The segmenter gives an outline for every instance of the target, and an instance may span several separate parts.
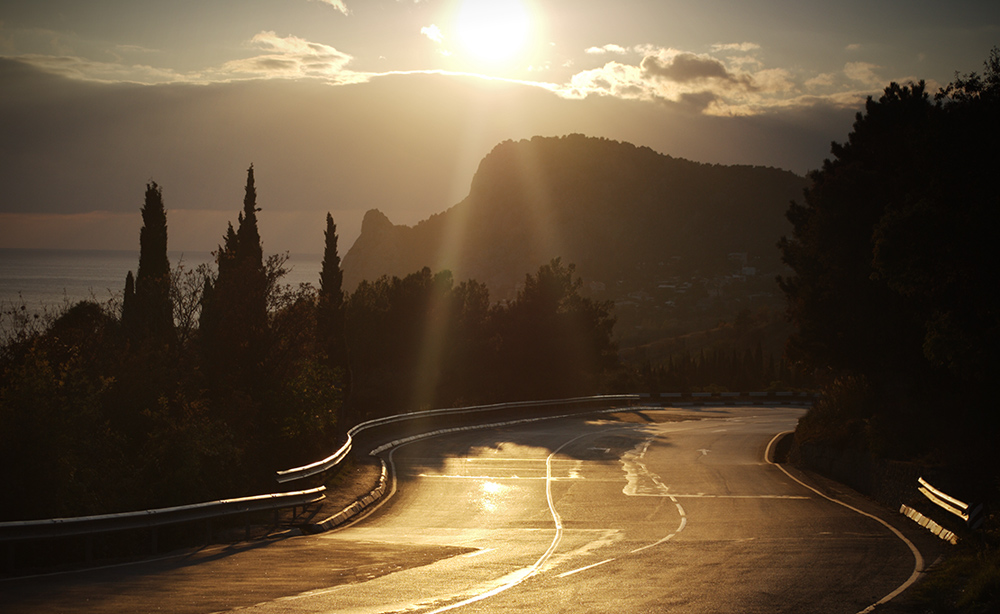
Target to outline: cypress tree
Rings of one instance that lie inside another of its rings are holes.
[[[237,241],[236,248],[238,259],[250,269],[256,269],[263,273],[263,262],[262,247],[257,222],[256,213],[260,210],[256,205],[256,192],[253,165],[248,168],[243,210],[238,218]]]
[[[168,340],[173,332],[173,311],[170,293],[170,267],[167,251],[167,229],[165,208],[163,204],[161,188],[154,182],[146,184],[145,201],[141,210],[143,223],[140,233],[140,251],[138,271],[134,281],[134,309],[136,324],[144,336],[151,336]]]
[[[317,320],[318,336],[321,348],[329,364],[335,367],[346,367],[345,320],[344,294],[342,288],[343,273],[340,267],[340,258],[338,254],[336,227],[332,215],[328,212],[326,220],[324,257],[322,262]]]
[[[122,325],[126,332],[131,336],[134,332],[136,328],[136,320],[137,316],[136,312],[134,278],[131,270],[127,273],[122,305],[122,313],[121,317]]]
[[[253,164],[248,169],[243,211],[238,218],[239,223],[236,233],[235,255],[237,263],[241,298],[244,304],[241,312],[245,319],[243,324],[251,338],[257,338],[262,334],[266,326],[267,310],[267,278],[263,263],[263,252],[258,227],[256,214],[259,210],[256,205],[256,195]]]
[[[263,264],[262,248],[256,218],[256,194],[252,164],[248,170],[243,209],[239,215],[237,229],[229,225],[223,243],[216,253],[218,273],[214,284],[206,289],[202,307],[201,325],[203,348],[207,369],[212,373],[215,387],[235,387],[248,391],[258,388],[261,383],[257,367],[261,363],[265,336],[267,331],[267,279]]]

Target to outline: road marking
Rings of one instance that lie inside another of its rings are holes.
[[[542,457],[532,458],[502,457],[444,457],[445,461],[460,461],[482,463],[494,462],[505,463],[525,462],[534,463],[544,463],[546,459]],[[436,463],[441,461],[442,457],[428,457],[408,456],[407,458],[412,462],[431,462]],[[572,462],[572,459],[566,459],[566,462]]]
[[[571,471],[570,475],[566,477],[553,477],[549,478],[544,476],[528,477],[514,475],[510,476],[480,475],[461,475],[439,474],[428,474],[420,473],[415,476],[428,479],[489,480],[499,481],[506,480],[534,480],[541,481],[545,480],[558,481],[585,479],[578,474],[574,475],[574,471]],[[618,480],[613,481],[618,482]]]
[[[567,441],[561,445],[546,458],[546,497],[548,505],[556,530],[550,545],[544,554],[529,568],[522,573],[518,573],[514,579],[496,588],[471,598],[433,610],[427,614],[438,614],[481,601],[501,593],[520,584],[536,573],[555,551],[561,541],[563,530],[562,520],[555,508],[551,485],[553,481],[552,476],[552,460],[560,451],[579,439],[593,435],[590,433],[585,433]]]
[[[655,437],[650,437],[622,456],[620,460],[626,473],[627,483],[623,490],[623,494],[630,496],[641,496],[664,497],[669,498],[676,506],[680,519],[678,529],[657,541],[635,549],[629,553],[633,554],[660,545],[673,538],[685,528],[687,523],[686,512],[676,496],[670,493],[668,488],[657,475],[650,471],[644,461],[644,457]],[[640,479],[644,475],[655,485],[657,493],[639,493]]]
[[[496,548],[486,548],[484,549],[480,549],[475,552],[469,553],[465,555],[463,554],[464,558],[471,558],[476,557],[489,552],[496,550]]]
[[[721,495],[700,493],[694,494],[688,494],[672,493],[668,495],[650,494],[638,494],[633,496],[659,497],[690,498],[717,499],[769,499],[792,500],[810,500],[812,497],[799,495]]]
[[[591,569],[610,562],[614,561],[616,559],[612,558],[597,563],[563,573],[557,576],[558,578],[562,578],[584,571]]]
[[[418,473],[414,476],[429,479],[478,480],[491,480],[495,481],[512,480],[531,480],[538,481],[549,480],[554,482],[585,479],[589,482],[596,482],[619,483],[620,479],[586,479],[575,470],[571,470],[567,477],[549,477],[541,476],[529,477],[523,476],[469,475],[435,474]],[[803,495],[767,495],[763,494],[733,495],[697,493],[636,493],[628,496],[643,497],[664,497],[710,499],[763,499],[786,500],[811,500],[811,497]]]
[[[915,559],[915,567],[909,578],[893,591],[875,603],[863,610],[858,614],[867,614],[874,611],[876,607],[890,601],[907,589],[920,577],[924,568],[924,560],[917,547],[897,529],[882,519],[829,496],[812,487],[795,477],[781,465],[771,461],[771,451],[776,442],[781,436],[791,433],[791,431],[776,434],[768,444],[765,451],[765,461],[777,467],[791,479],[806,488],[828,500],[876,521],[886,527],[908,546]]]

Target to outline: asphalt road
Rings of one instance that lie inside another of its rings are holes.
[[[765,459],[765,450],[776,433],[793,429],[802,409],[749,407],[700,411],[697,420],[677,421],[685,411],[665,410],[582,419],[551,420],[439,435],[394,448],[390,455],[396,478],[394,492],[363,521],[333,532],[195,553],[184,557],[75,574],[0,583],[0,609],[6,612],[120,612],[131,611],[287,613],[488,612],[734,612],[857,613],[891,594],[913,577],[918,555],[910,541],[868,513],[905,525],[843,489],[831,492],[829,483],[814,491]],[[828,499],[849,499],[850,508]]]

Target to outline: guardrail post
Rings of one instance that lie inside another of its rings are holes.
[[[158,551],[158,530],[156,527],[152,527],[150,537],[150,546],[152,555],[156,555]]]

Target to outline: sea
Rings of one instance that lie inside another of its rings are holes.
[[[137,273],[139,251],[34,249],[0,248],[0,310],[16,309],[34,315],[54,315],[82,300],[92,300],[101,304],[120,299],[123,294],[126,275],[130,271]],[[290,270],[282,282],[296,287],[301,283],[309,283],[318,287],[322,256],[317,254],[290,254],[286,267]],[[189,270],[207,262],[214,267],[214,258],[210,252],[168,252],[172,269],[180,265]]]

